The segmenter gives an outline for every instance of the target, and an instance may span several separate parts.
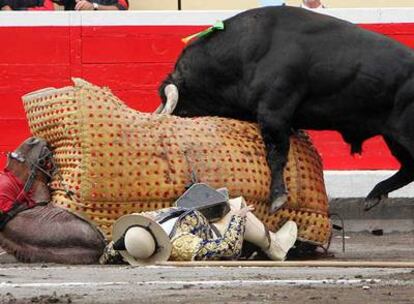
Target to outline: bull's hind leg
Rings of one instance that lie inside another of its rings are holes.
[[[374,188],[369,194],[365,206],[365,210],[368,210],[380,202],[380,198],[385,196],[390,192],[400,188],[408,184],[414,180],[414,103],[412,103],[414,96],[414,84],[410,80],[402,89],[399,93],[393,110],[383,131],[385,140],[392,154],[397,158],[401,165],[400,170],[394,175],[378,184]]]
[[[386,197],[388,193],[400,188],[408,184],[414,180],[414,159],[411,153],[408,152],[408,150],[394,140],[386,136],[385,140],[392,154],[400,161],[401,167],[399,171],[389,178],[377,184],[374,188],[368,195],[365,201],[364,210],[369,210],[375,206],[380,202],[382,198]]]

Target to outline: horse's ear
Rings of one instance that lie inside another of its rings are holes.
[[[32,137],[28,139],[26,143],[31,146],[34,145],[38,144],[40,141],[39,139],[35,137]]]

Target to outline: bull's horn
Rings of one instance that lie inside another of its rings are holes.
[[[162,109],[161,114],[171,114],[174,110],[176,108],[179,96],[178,90],[177,86],[173,84],[170,84],[165,87],[164,92],[166,96],[167,100],[165,104],[165,107]]]
[[[160,114],[164,108],[164,104],[162,102],[157,109],[152,113],[156,114]]]

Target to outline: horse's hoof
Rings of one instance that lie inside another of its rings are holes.
[[[364,204],[364,211],[368,211],[379,204],[382,200],[387,198],[389,196],[387,195],[383,195],[379,197],[366,198]]]
[[[274,213],[282,207],[287,201],[287,199],[288,197],[286,193],[283,194],[278,196],[274,199],[272,200],[270,208],[270,213]]]

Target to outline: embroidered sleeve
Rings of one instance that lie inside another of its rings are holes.
[[[201,240],[198,251],[195,253],[194,260],[206,260],[229,259],[234,259],[239,257],[241,252],[244,235],[245,227],[245,218],[235,215],[233,215],[230,222],[226,232],[222,238],[215,239]]]

